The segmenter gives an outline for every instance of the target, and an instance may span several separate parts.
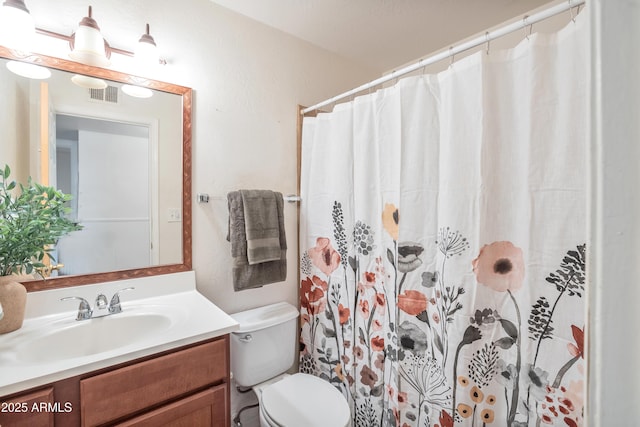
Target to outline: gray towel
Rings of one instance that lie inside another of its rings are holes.
[[[229,232],[226,239],[231,242],[231,252],[233,259],[233,282],[234,290],[238,291],[248,289],[286,280],[286,238],[284,226],[283,202],[281,193],[275,193],[276,205],[276,215],[279,232],[278,238],[279,242],[279,259],[256,264],[250,265],[247,256],[247,237],[243,198],[240,190],[228,193],[229,217]]]
[[[278,193],[279,197],[277,200],[275,192],[264,190],[240,190],[242,197],[247,245],[247,258],[250,265],[279,260],[281,257],[280,236],[280,230],[278,214],[278,201],[282,205],[282,195]]]

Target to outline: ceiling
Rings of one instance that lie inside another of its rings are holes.
[[[523,16],[528,12],[550,2],[550,0],[210,0],[215,3],[368,67],[379,73],[389,71],[473,35],[513,18]]]

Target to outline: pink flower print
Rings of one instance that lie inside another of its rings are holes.
[[[315,247],[308,250],[308,254],[313,264],[321,270],[325,274],[328,276],[339,267],[341,259],[339,253],[332,247],[329,239],[327,238],[321,237],[317,239]]]
[[[361,383],[368,386],[373,389],[376,385],[376,383],[378,380],[378,376],[372,369],[365,365],[362,369],[360,373],[361,379]]]
[[[361,300],[359,303],[359,308],[361,313],[364,317],[368,317],[370,311],[369,308],[369,302],[366,300]]]
[[[355,345],[353,350],[354,356],[357,359],[362,360],[364,355],[363,349],[359,346]]]
[[[489,287],[498,292],[515,291],[521,288],[524,278],[524,263],[522,250],[511,243],[507,241],[498,241],[482,247],[477,258],[472,261],[473,270],[479,283]]]

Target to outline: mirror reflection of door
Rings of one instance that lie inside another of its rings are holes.
[[[56,118],[56,179],[58,188],[73,196],[70,215],[84,227],[82,231],[65,237],[60,240],[56,249],[57,261],[65,266],[58,273],[64,275],[84,274],[99,271],[123,270],[151,264],[152,259],[153,241],[152,201],[149,167],[152,158],[152,149],[149,139],[149,130],[147,126],[59,114]]]

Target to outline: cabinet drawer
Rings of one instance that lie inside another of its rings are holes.
[[[54,402],[53,387],[24,394],[7,400],[2,400],[2,406],[0,414],[0,426],[23,427],[45,427],[54,425]]]
[[[81,417],[83,426],[94,426],[112,421],[162,403],[196,390],[226,379],[228,374],[228,339],[225,338],[142,362],[82,380],[80,384]]]
[[[223,384],[177,401],[150,412],[116,425],[118,427],[155,427],[161,425],[165,427],[226,427],[230,424],[226,419],[227,395],[227,384]]]

